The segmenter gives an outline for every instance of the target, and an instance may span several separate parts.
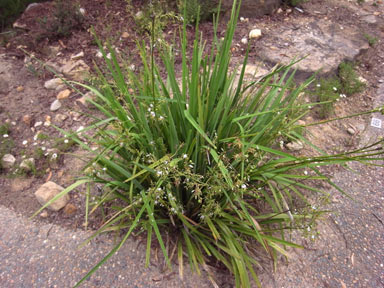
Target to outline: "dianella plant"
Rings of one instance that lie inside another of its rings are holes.
[[[121,248],[132,233],[146,233],[146,265],[151,261],[151,245],[159,245],[169,269],[176,263],[182,278],[186,262],[197,274],[204,270],[215,284],[211,266],[221,263],[233,275],[237,287],[250,287],[252,282],[260,285],[257,275],[258,262],[255,256],[264,253],[276,262],[278,254],[287,255],[286,247],[301,247],[287,240],[286,231],[313,221],[322,212],[311,208],[307,197],[312,193],[328,193],[317,188],[316,181],[333,182],[321,173],[321,166],[355,161],[366,162],[382,159],[381,142],[374,143],[364,148],[335,155],[296,156],[283,151],[278,144],[285,139],[306,141],[298,131],[297,121],[307,113],[309,104],[301,104],[300,95],[312,83],[312,78],[298,86],[293,84],[295,72],[293,67],[296,62],[283,66],[277,66],[269,73],[256,81],[245,84],[243,80],[247,59],[246,55],[239,74],[229,68],[232,41],[241,4],[235,0],[224,40],[215,38],[209,53],[205,53],[205,46],[196,26],[196,36],[191,49],[186,36],[186,23],[180,30],[181,71],[176,70],[174,47],[167,46],[156,47],[160,59],[155,59],[154,46],[148,52],[144,44],[139,44],[142,58],[141,73],[136,74],[119,63],[112,49],[103,50],[103,43],[99,43],[108,68],[106,74],[99,72],[102,85],[98,88],[82,85],[97,95],[97,101],[91,101],[105,117],[83,130],[91,133],[81,136],[64,132],[95,156],[85,168],[87,174],[56,197],[52,201],[83,184],[88,185],[86,206],[87,216],[99,208],[108,207],[104,223],[95,234],[120,230],[121,237],[115,248],[80,281],[78,286]],[[91,196],[93,183],[103,189]],[[89,203],[92,196],[97,199],[92,208]],[[215,36],[218,23],[215,19],[213,26]],[[171,241],[164,241],[168,234]],[[186,55],[192,48],[192,55]]]

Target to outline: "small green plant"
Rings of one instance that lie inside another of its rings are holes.
[[[175,11],[174,7],[171,5],[169,1],[163,0],[156,0],[150,2],[143,6],[143,10],[136,13],[134,17],[137,29],[140,33],[149,35],[153,35],[155,39],[161,39],[164,28],[170,23],[176,21],[180,21],[181,19]],[[127,10],[131,11],[132,7],[131,1],[127,1]]]
[[[0,125],[0,136],[3,137],[3,135],[8,135],[10,131],[10,129],[9,131],[10,125],[7,123]]]
[[[48,19],[40,18],[39,21],[41,26],[45,32],[40,35],[37,35],[36,38],[38,39],[46,37],[51,38],[49,39],[56,38],[67,37],[75,30],[81,29],[84,19],[77,6],[70,2],[62,0],[55,0],[54,5],[54,11],[52,19]]]
[[[297,6],[305,2],[307,2],[310,0],[287,0],[284,2],[288,2],[289,5],[293,6]]]
[[[359,80],[359,78],[355,70],[354,71],[354,67],[353,63],[348,62],[344,62],[340,64],[338,71],[338,75],[342,85],[341,91],[348,96],[358,93],[363,91],[365,87],[365,84]]]
[[[364,32],[364,36],[368,42],[369,46],[371,46],[371,47],[375,46],[378,41],[378,38],[369,34],[365,33]]]
[[[67,136],[94,155],[85,168],[88,173],[48,202],[35,215],[59,198],[81,185],[87,184],[86,219],[87,223],[91,194],[90,184],[102,186],[102,195],[94,195],[98,200],[91,211],[107,206],[111,208],[111,213],[105,215],[104,224],[93,236],[109,231],[122,231],[122,237],[116,246],[79,281],[76,288],[122,247],[133,232],[146,233],[146,267],[150,264],[152,242],[157,242],[170,269],[173,254],[177,260],[180,274],[183,278],[186,256],[192,269],[200,274],[202,266],[208,273],[208,277],[215,283],[214,276],[207,265],[218,262],[225,266],[234,276],[236,287],[250,287],[251,277],[260,285],[255,269],[257,256],[263,251],[276,261],[278,254],[287,255],[286,247],[302,247],[287,240],[285,231],[311,225],[324,211],[312,208],[305,191],[328,194],[314,186],[312,181],[326,181],[332,183],[317,167],[326,165],[341,164],[356,160],[362,162],[383,159],[384,151],[375,149],[381,142],[356,150],[333,155],[309,156],[295,156],[278,149],[281,137],[286,137],[292,140],[306,140],[294,131],[297,121],[306,114],[307,104],[297,103],[300,94],[313,82],[313,77],[298,86],[292,85],[295,73],[291,69],[297,62],[277,67],[257,82],[242,86],[247,60],[245,56],[239,81],[235,81],[236,71],[231,72],[229,55],[241,4],[235,0],[224,40],[214,38],[211,52],[205,55],[197,25],[191,60],[187,55],[187,34],[185,21],[180,35],[181,57],[181,83],[178,82],[174,51],[170,46],[158,47],[165,73],[162,73],[154,57],[153,49],[148,53],[144,45],[139,46],[143,64],[142,74],[137,75],[131,71],[125,74],[111,46],[106,52],[103,43],[98,42],[113,80],[100,72],[99,76],[103,83],[100,90],[80,84],[96,94],[103,104],[93,103],[105,115],[105,119],[97,121],[85,129],[95,133],[82,135],[83,141],[75,133],[67,132]],[[218,19],[214,23],[214,36],[217,31]],[[169,246],[163,239],[170,234]]]
[[[185,21],[188,23],[194,23],[199,20],[200,21],[204,21],[209,19],[213,14],[218,12],[218,7],[217,3],[214,2],[216,1],[186,0],[179,0],[178,6],[179,8],[180,14],[183,15],[184,13],[183,12],[185,8]]]
[[[317,99],[321,104],[318,109],[319,117],[324,118],[329,117],[333,113],[334,107],[334,103],[340,96],[342,86],[339,79],[336,77],[329,78],[322,78],[316,85],[315,89],[313,93]]]

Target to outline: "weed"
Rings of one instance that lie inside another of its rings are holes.
[[[330,78],[322,78],[317,84],[314,91],[314,95],[321,104],[318,109],[319,117],[324,118],[329,117],[333,113],[334,107],[334,102],[339,98],[341,91],[342,86],[339,79],[335,77]]]
[[[204,21],[210,18],[214,14],[218,12],[218,4],[213,1],[190,0],[180,0],[178,4],[181,15],[183,15],[184,8],[185,10],[185,21],[188,23],[194,23],[198,20],[200,21]]]
[[[369,34],[365,33],[364,32],[364,36],[368,42],[369,46],[371,46],[371,47],[375,46],[378,41],[378,38]]]
[[[169,1],[161,0],[155,0],[148,4],[143,6],[145,8],[141,11],[137,12],[134,16],[135,21],[138,31],[143,34],[152,35],[156,39],[161,39],[164,28],[170,23],[176,21],[180,21],[181,19],[175,11],[173,7],[169,3]],[[127,0],[127,10],[132,12],[132,4]]]
[[[74,134],[73,140],[95,156],[86,166],[89,173],[67,188],[43,206],[34,216],[58,198],[86,183],[90,195],[90,185],[95,184],[102,188],[92,212],[107,205],[114,208],[110,214],[105,214],[104,224],[91,238],[108,231],[121,231],[123,236],[118,244],[77,283],[76,288],[119,250],[133,232],[146,232],[146,266],[150,265],[152,241],[157,241],[167,264],[171,268],[172,255],[176,255],[179,266],[179,273],[182,278],[186,255],[193,270],[199,272],[204,267],[211,281],[215,281],[207,263],[221,262],[234,276],[236,287],[250,287],[252,278],[260,285],[254,267],[260,264],[256,260],[262,249],[276,261],[278,252],[287,255],[286,247],[302,247],[286,240],[285,231],[297,228],[296,221],[303,225],[309,225],[324,212],[320,208],[312,209],[304,191],[327,193],[313,186],[307,180],[332,182],[316,167],[358,160],[362,162],[383,158],[384,150],[375,150],[381,142],[353,151],[332,155],[296,157],[277,149],[281,137],[302,140],[301,136],[291,130],[305,113],[296,114],[307,107],[297,102],[299,95],[313,82],[313,77],[296,87],[292,85],[294,74],[291,69],[297,62],[276,68],[257,82],[246,86],[242,85],[247,59],[246,55],[238,83],[234,80],[237,71],[230,72],[230,51],[240,7],[235,0],[224,40],[214,39],[210,54],[204,55],[204,44],[199,41],[200,35],[197,28],[191,59],[187,57],[187,34],[185,21],[180,35],[181,47],[181,84],[178,84],[174,50],[168,46],[159,47],[159,52],[166,71],[161,73],[152,53],[148,54],[144,45],[139,46],[143,64],[142,75],[136,75],[132,71],[125,75],[110,46],[111,59],[107,58],[103,43],[98,43],[113,79],[108,79],[100,71],[99,76],[103,83],[101,91],[89,86],[82,85],[97,95],[104,105],[96,105],[106,117],[85,128],[95,133],[84,142]],[[169,243],[164,241],[165,234],[172,235]],[[86,206],[88,212],[91,197],[87,197]],[[214,24],[214,36],[217,30],[217,19]],[[86,222],[90,215],[86,212]]]
[[[348,62],[344,62],[340,64],[338,71],[338,75],[340,79],[342,86],[341,91],[348,96],[358,93],[364,90],[365,86],[365,84],[360,81],[358,76],[355,70],[354,71],[354,67],[353,63]]]
[[[10,129],[9,131],[10,125],[7,123],[0,125],[0,137],[3,137],[3,135],[8,135],[10,131]]]

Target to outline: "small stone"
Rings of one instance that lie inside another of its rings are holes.
[[[33,158],[27,158],[29,159],[25,159],[21,162],[20,167],[23,170],[27,172],[29,172],[33,170],[35,166],[35,159]]]
[[[262,35],[262,33],[260,29],[254,29],[250,31],[249,36],[250,39],[256,39],[261,37]]]
[[[137,17],[138,19],[143,17],[144,15],[142,11],[138,11],[135,15],[136,19]]]
[[[63,81],[59,78],[54,78],[50,80],[49,80],[44,83],[44,87],[47,89],[52,90],[54,90],[59,86],[63,84]]]
[[[7,168],[8,169],[13,167],[16,161],[15,157],[13,155],[9,154],[5,154],[2,158],[1,163],[3,168]]]
[[[76,102],[78,102],[85,106],[85,107],[89,107],[93,105],[88,101],[90,100],[95,101],[96,95],[92,92],[88,92],[81,97],[81,98],[76,100]]]
[[[245,37],[241,39],[241,43],[246,45],[248,43],[248,39]]]
[[[51,124],[51,116],[49,115],[47,115],[45,121],[43,125],[46,127],[49,127]]]
[[[40,213],[40,217],[45,218],[47,218],[49,216],[47,211],[44,210],[44,211]]]
[[[84,57],[84,52],[82,51],[76,54],[71,56],[72,61],[73,60],[76,60],[81,58]]]
[[[41,121],[39,121],[35,123],[34,126],[34,127],[38,127],[42,125],[44,123]]]
[[[86,12],[84,8],[79,8],[79,11],[82,16],[85,16]]]
[[[123,32],[121,36],[123,39],[126,39],[130,37],[129,33],[127,32]]]
[[[17,92],[21,92],[24,91],[24,87],[23,86],[19,86],[16,88]]]
[[[295,141],[297,142],[291,142],[286,144],[286,146],[289,150],[294,151],[299,151],[303,149],[304,147],[303,143],[299,141]]]
[[[22,120],[27,126],[31,126],[32,117],[31,116],[27,114],[28,115],[24,115]]]
[[[62,105],[60,101],[56,99],[54,102],[53,101],[50,107],[51,112],[52,111],[56,111],[61,108]]]
[[[368,82],[366,79],[361,76],[359,76],[358,79],[359,81],[365,84],[369,83]]]
[[[96,53],[96,57],[101,58],[103,58],[103,55],[101,51],[99,51]]]
[[[64,84],[57,86],[55,90],[59,92],[66,89],[67,86]]]
[[[380,83],[384,83],[384,80],[383,79],[379,79],[378,82]]]
[[[292,13],[292,9],[287,9],[286,12],[288,14]]]
[[[74,204],[68,203],[64,208],[64,210],[63,210],[66,216],[71,216],[76,213],[77,209],[77,208]]]
[[[65,90],[64,90],[58,93],[57,97],[55,97],[59,100],[67,99],[70,95],[71,94],[71,90],[67,89]]]
[[[283,11],[280,7],[277,11],[277,14],[281,14]]]
[[[348,134],[353,135],[355,134],[355,130],[352,128],[348,128],[347,130]]]
[[[51,181],[48,181],[39,188],[35,193],[35,195],[38,201],[41,205],[44,205],[64,190],[64,188]],[[48,206],[48,209],[55,211],[57,211],[61,209],[66,206],[66,205],[70,199],[69,195],[65,193],[65,195],[61,197],[52,203]]]
[[[62,114],[59,114],[55,115],[55,122],[58,123],[64,122],[68,117],[67,115]]]

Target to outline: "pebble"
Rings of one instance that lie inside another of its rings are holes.
[[[347,130],[348,134],[353,135],[355,134],[355,130],[352,128],[348,128]]]
[[[32,118],[31,116],[27,114],[28,115],[24,115],[22,121],[28,126],[32,125],[31,124]]]
[[[71,94],[71,90],[67,89],[65,90],[64,90],[58,93],[57,97],[55,97],[59,100],[67,99],[70,95]]]
[[[85,16],[86,12],[84,8],[79,8],[79,11],[82,16]]]
[[[249,36],[250,39],[256,39],[261,37],[262,35],[262,33],[260,29],[254,29],[250,31]]]
[[[16,159],[13,155],[9,154],[5,154],[2,158],[1,161],[2,167],[6,168],[8,169],[13,167],[16,161]]]
[[[35,123],[34,126],[34,127],[38,127],[42,125],[44,123],[41,121],[39,121]]]
[[[122,38],[126,39],[130,37],[129,33],[127,32],[123,32],[121,36]]]
[[[21,92],[24,91],[24,87],[23,86],[19,86],[16,88],[17,92]]]
[[[51,181],[49,181],[40,186],[39,189],[35,192],[35,196],[40,204],[44,205],[54,197],[64,190],[64,188]],[[57,211],[61,209],[66,206],[66,205],[70,199],[69,195],[67,194],[66,194],[49,205],[47,208],[54,211]]]
[[[54,102],[53,101],[50,107],[51,112],[52,111],[56,111],[61,108],[62,105],[60,101],[56,99]]]
[[[241,39],[241,43],[246,45],[248,43],[248,39],[245,37]]]
[[[63,85],[63,81],[59,78],[54,78],[52,79],[51,79],[45,82],[44,85],[45,88],[50,90],[54,90],[61,85]]]
[[[44,210],[44,211],[40,213],[40,217],[45,218],[49,217],[48,216],[48,212]]]
[[[295,142],[291,142],[286,144],[286,146],[289,150],[294,151],[299,151],[303,149],[304,147],[303,143],[299,141]]]
[[[65,121],[68,117],[67,115],[62,114],[59,114],[55,115],[55,122],[57,123]]]
[[[74,204],[68,203],[64,208],[64,210],[63,210],[66,216],[71,216],[76,213],[77,209],[77,208]]]
[[[23,170],[27,172],[32,171],[34,169],[35,165],[35,159],[33,158],[27,158],[29,159],[24,159],[21,163],[19,167]]]
[[[71,56],[72,61],[73,60],[76,60],[81,58],[84,57],[84,52],[82,51],[76,54]]]

